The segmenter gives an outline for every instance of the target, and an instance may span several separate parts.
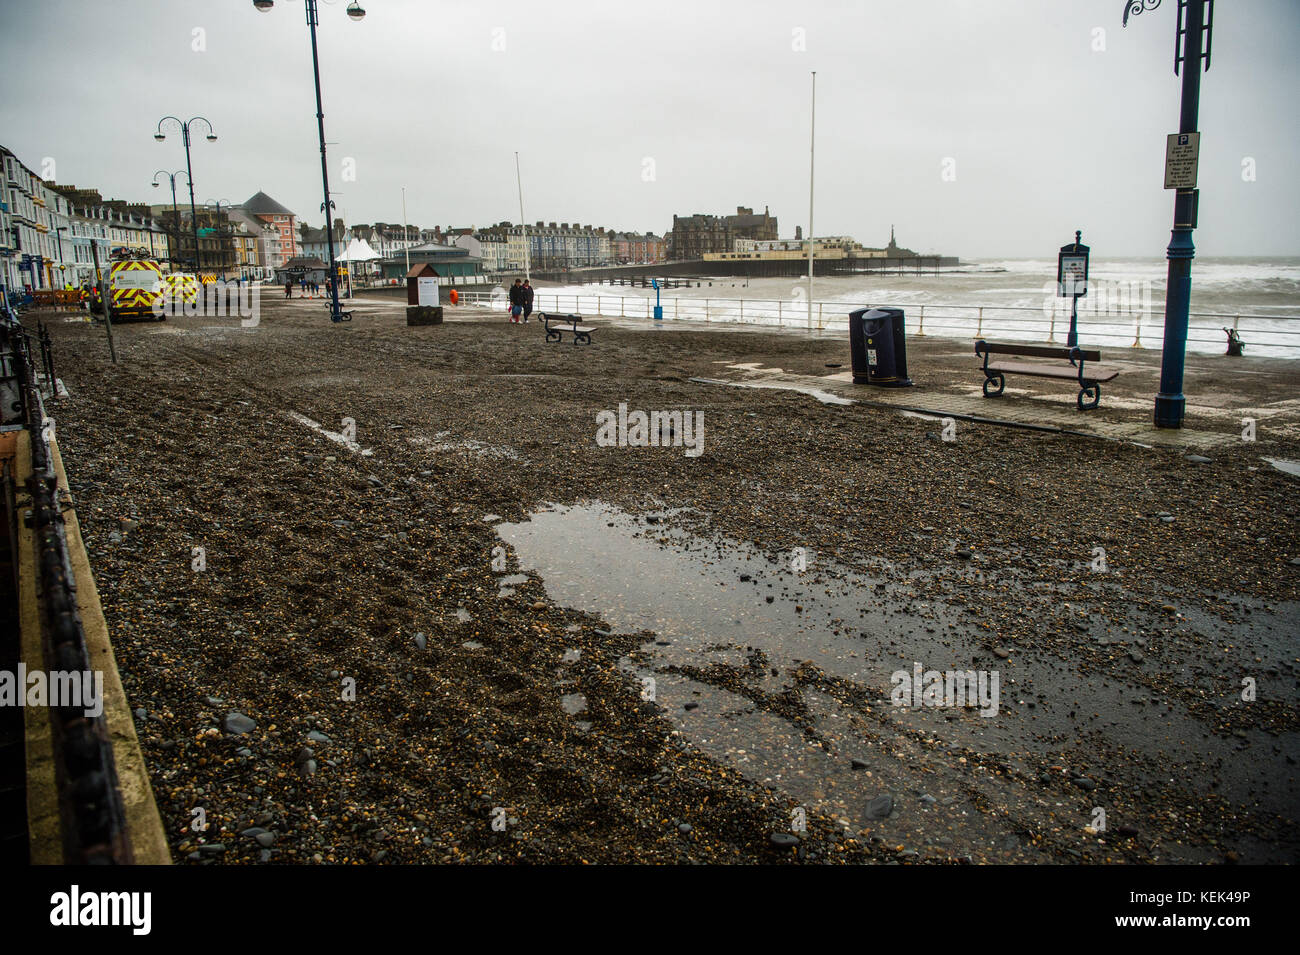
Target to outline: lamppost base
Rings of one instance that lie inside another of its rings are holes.
[[[1183,427],[1186,400],[1182,394],[1172,395],[1158,394],[1155,399],[1154,418],[1155,427],[1176,429]]]

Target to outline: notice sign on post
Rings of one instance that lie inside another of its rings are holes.
[[[1197,189],[1197,182],[1199,151],[1199,132],[1170,134],[1167,136],[1166,159],[1164,189]]]
[[[439,288],[436,278],[430,277],[418,277],[417,283],[418,306],[439,306]]]
[[[1074,243],[1061,247],[1058,256],[1058,297],[1076,298],[1086,296],[1090,249],[1081,243],[1081,232],[1076,231],[1076,239]]]

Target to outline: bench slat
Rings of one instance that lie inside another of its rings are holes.
[[[1078,380],[1078,371],[1077,367],[1051,365],[1032,363],[998,362],[987,365],[990,372],[1004,374],[1016,374],[1039,377]],[[1108,366],[1092,365],[1085,364],[1083,377],[1085,381],[1107,382],[1118,376],[1119,370]]]
[[[1030,357],[1069,359],[1071,350],[1066,348],[1048,346],[993,343],[982,341],[976,344],[976,354],[1001,354]],[[1081,350],[1081,355],[1086,362],[1095,362],[1100,360],[1100,350]]]

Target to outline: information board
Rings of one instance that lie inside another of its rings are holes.
[[[1164,189],[1197,189],[1197,183],[1199,152],[1199,132],[1170,134],[1167,136],[1166,159]]]
[[[418,306],[439,306],[439,286],[437,280],[431,277],[418,277],[417,282],[417,288]]]

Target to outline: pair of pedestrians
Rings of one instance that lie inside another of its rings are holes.
[[[528,281],[516,279],[509,293],[511,323],[517,323],[522,322],[526,324],[533,309],[534,293],[533,289]]]

